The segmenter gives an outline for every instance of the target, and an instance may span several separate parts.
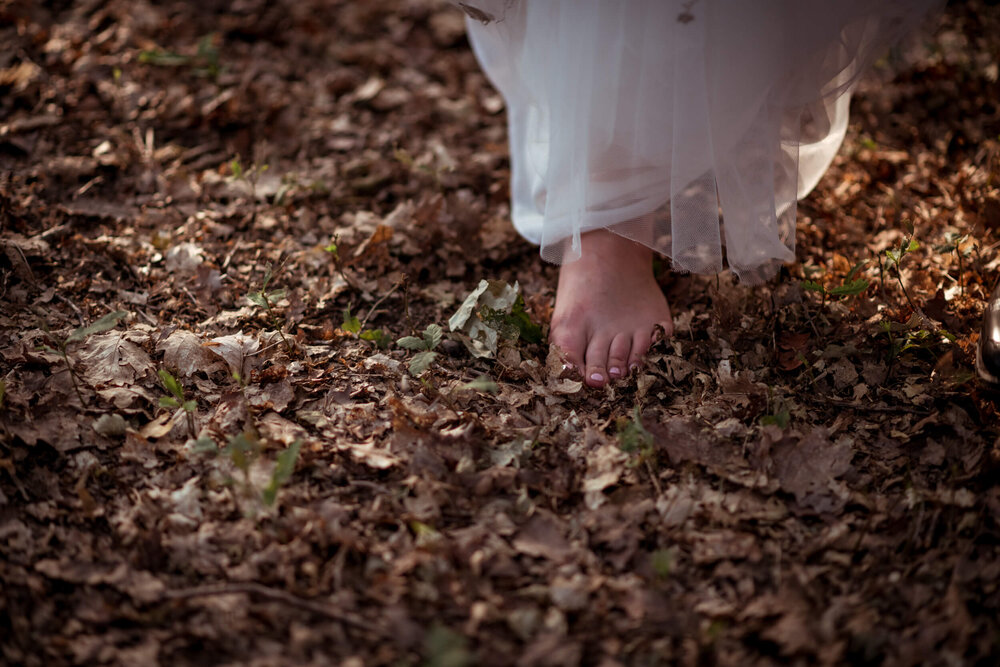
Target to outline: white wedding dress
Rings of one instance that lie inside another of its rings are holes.
[[[744,283],[759,283],[794,258],[795,203],[814,187],[831,162],[846,132],[850,91],[865,67],[891,42],[919,23],[940,0],[470,0],[458,4],[466,10],[470,41],[485,72],[506,100],[511,154],[512,219],[519,233],[541,247],[542,258],[559,264],[579,258],[581,233],[604,227],[671,257],[675,270],[709,273],[722,270],[724,259]]]

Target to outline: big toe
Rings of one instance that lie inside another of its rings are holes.
[[[556,347],[567,364],[571,365],[580,373],[584,373],[584,363],[587,346],[587,340],[583,331],[577,328],[561,327],[554,327],[549,336],[550,344]]]
[[[587,385],[593,387],[601,387],[609,380],[608,362],[610,347],[613,338],[605,335],[596,335],[591,338],[586,351],[586,365],[584,375],[584,380]]]

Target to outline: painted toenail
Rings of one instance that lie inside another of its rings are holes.
[[[590,375],[590,380],[597,382],[600,382],[604,380],[603,376],[599,373],[594,373]]]
[[[620,377],[622,374],[621,369],[617,367],[611,367],[609,370],[609,375],[613,376],[614,377]]]

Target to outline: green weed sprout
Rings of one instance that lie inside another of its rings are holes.
[[[127,311],[115,311],[105,315],[91,325],[75,329],[67,338],[63,339],[50,332],[44,325],[43,328],[48,338],[56,345],[55,349],[47,345],[40,346],[47,351],[59,354],[62,358],[70,375],[73,387],[82,407],[84,403],[82,394],[80,390],[76,371],[68,356],[68,348],[70,344],[82,341],[94,334],[104,332],[114,328],[118,322],[129,314]]]
[[[343,261],[340,256],[338,243],[339,237],[335,236],[329,244],[322,249],[331,256],[335,269],[343,279],[347,285],[352,291],[356,290],[355,286],[346,273]]]
[[[934,247],[935,251],[943,254],[946,253],[954,252],[957,259],[959,274],[959,283],[961,291],[961,295],[965,297],[965,281],[963,265],[963,257],[971,257],[971,251],[962,249],[963,244],[970,238],[968,234],[963,235],[956,232],[948,232],[945,236],[945,242]]]
[[[457,385],[459,390],[470,390],[493,394],[499,393],[499,386],[488,375],[480,375],[474,380]]]
[[[290,446],[279,454],[272,475],[268,484],[261,493],[261,498],[265,505],[271,506],[275,503],[279,489],[290,479],[294,471],[302,443],[302,439],[296,439]]]
[[[251,201],[251,224],[256,223],[257,211],[257,186],[261,176],[265,172],[269,169],[269,164],[254,162],[246,167],[242,164],[240,156],[238,154],[230,161],[229,166],[231,174],[231,180],[241,180],[246,183],[250,191]]]
[[[273,506],[281,488],[291,477],[294,472],[303,440],[297,439],[282,452],[278,456],[268,484],[258,491],[253,484],[249,471],[261,454],[261,446],[257,437],[250,433],[243,432],[230,438],[227,445],[222,451],[236,468],[241,471],[243,489],[250,495],[258,498],[266,506]]]
[[[656,474],[652,466],[655,461],[655,451],[653,435],[642,424],[639,405],[635,405],[631,419],[621,417],[617,419],[617,436],[621,450],[635,457],[628,464],[635,467],[644,466],[658,494],[660,493],[660,489]]]
[[[417,352],[411,359],[408,366],[409,371],[415,378],[425,372],[435,360],[438,354],[434,349],[440,344],[442,336],[442,328],[436,324],[430,324],[425,329],[421,337],[409,336],[398,339],[397,343],[400,347]]]
[[[424,663],[425,667],[466,667],[473,664],[473,657],[468,648],[466,637],[439,623],[435,623],[430,629],[426,636],[425,645],[426,658]]]
[[[867,279],[856,277],[858,272],[867,264],[867,260],[862,260],[853,266],[845,277],[841,284],[829,289],[817,282],[812,280],[805,280],[800,283],[803,288],[808,290],[817,292],[822,295],[824,305],[828,297],[845,297],[857,295],[864,293],[868,288],[870,283]]]
[[[511,341],[516,341],[519,337],[529,343],[539,343],[542,339],[542,329],[539,325],[531,321],[530,317],[526,311],[523,296],[518,294],[509,314],[500,310],[487,307],[480,309],[479,315],[483,322],[497,331],[502,338]]]
[[[163,67],[191,67],[196,75],[216,78],[221,71],[218,48],[214,45],[215,37],[212,33],[202,37],[199,41],[196,54],[191,56],[158,49],[141,51],[138,59],[140,63]]]
[[[631,419],[619,418],[618,423],[618,438],[620,448],[627,453],[638,453],[641,458],[652,456],[653,450],[653,436],[642,424],[640,416],[639,407],[635,406]]]
[[[274,276],[271,265],[268,264],[263,282],[260,291],[247,293],[247,297],[252,303],[265,309],[273,327],[277,330],[289,354],[293,351],[293,347],[282,331],[282,327],[274,311],[273,302],[284,298],[286,294],[285,290],[281,289],[268,292],[267,288]]]
[[[190,433],[192,438],[197,437],[196,429],[194,419],[194,414],[197,408],[197,404],[196,400],[186,400],[183,389],[179,382],[170,372],[165,369],[159,369],[158,374],[164,387],[171,395],[169,396],[162,396],[159,400],[160,407],[175,409],[181,408],[185,413]]]
[[[372,343],[377,349],[386,349],[391,341],[388,335],[380,329],[364,329],[364,322],[360,321],[356,316],[351,314],[351,309],[348,307],[342,311],[343,317],[343,321],[341,325],[342,330],[356,335],[361,339]]]

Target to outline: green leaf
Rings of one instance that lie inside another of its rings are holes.
[[[242,432],[237,435],[230,437],[225,452],[236,467],[245,472],[248,470],[251,462],[256,456],[259,448],[256,440],[245,432]]]
[[[266,289],[268,285],[274,277],[273,270],[273,265],[269,263],[266,267],[265,275],[262,283],[261,292],[263,293]]]
[[[905,252],[911,252],[915,251],[920,248],[919,242],[915,239],[911,238],[908,245],[906,247]]]
[[[267,303],[262,292],[252,292],[247,294],[247,297],[251,302],[260,307],[265,308],[267,307]]]
[[[397,340],[397,345],[405,349],[412,350],[427,350],[426,343],[424,339],[411,336],[407,336]]]
[[[81,341],[93,334],[103,332],[112,329],[117,325],[118,321],[126,317],[129,313],[125,311],[116,311],[107,314],[95,322],[88,326],[79,328],[72,332],[66,340],[67,343]]]
[[[215,454],[219,453],[218,445],[209,437],[203,435],[195,441],[192,448],[193,452],[200,454],[204,454],[208,453]]]
[[[405,149],[396,149],[393,155],[395,159],[409,169],[413,166],[414,162],[413,158],[410,155]]]
[[[188,65],[191,61],[191,57],[172,52],[159,50],[148,50],[140,52],[139,57],[140,63],[167,67]]]
[[[377,329],[373,330],[364,330],[359,335],[360,339],[374,343],[377,348],[382,349],[387,348],[391,340],[381,329]]]
[[[618,438],[620,447],[624,452],[645,454],[653,448],[653,436],[642,424],[638,406],[634,407],[632,419],[619,421]]]
[[[828,293],[835,296],[847,296],[856,295],[864,292],[869,286],[869,281],[859,278],[833,288]]]
[[[286,289],[278,289],[280,290],[275,290],[267,294],[267,299],[273,302],[279,301],[286,296]]]
[[[197,401],[192,399],[184,402],[181,406],[185,411],[191,413],[195,412],[197,408]]]
[[[783,429],[789,425],[790,419],[790,414],[787,409],[783,409],[775,414],[763,416],[760,420],[761,425],[775,425]]]
[[[341,326],[341,329],[348,332],[356,334],[360,332],[361,328],[361,321],[355,316],[351,315],[350,308],[345,308],[343,311],[343,322]]]
[[[856,263],[850,270],[844,279],[845,283],[852,281],[855,277],[859,270],[865,266],[869,260],[865,259]]]
[[[821,293],[825,293],[826,291],[822,285],[817,282],[810,280],[801,281],[801,285],[804,289]]]
[[[170,372],[165,369],[158,370],[158,374],[165,389],[169,392],[179,401],[184,401],[184,395],[183,388]]]
[[[512,308],[511,317],[518,326],[520,337],[527,342],[535,344],[540,343],[542,339],[542,331],[541,326],[531,321],[530,317],[526,311],[523,296],[519,294]]]
[[[466,390],[473,390],[491,394],[495,394],[499,392],[499,386],[490,378],[486,375],[482,375],[471,381],[460,385],[459,384],[459,389]]]
[[[425,342],[425,349],[432,350],[436,348],[440,342],[442,337],[442,329],[439,325],[431,323],[426,327],[423,333],[423,338]]]
[[[425,350],[414,355],[410,361],[408,368],[412,376],[418,376],[425,372],[434,361],[438,353],[429,350]]]
[[[230,161],[229,165],[231,173],[233,178],[238,179],[243,176],[243,168],[238,156]]]
[[[894,251],[890,250],[886,250],[885,253],[887,258],[891,264],[898,264],[900,258],[900,254]]]
[[[331,243],[323,248],[324,251],[331,254],[335,257],[339,256],[338,255],[338,247],[335,242],[331,242]]]
[[[180,406],[179,400],[169,396],[161,396],[159,400],[159,406],[167,408],[176,408]]]
[[[672,547],[665,549],[660,549],[651,553],[651,564],[654,571],[662,580],[668,578],[675,568],[677,559],[677,549]]]
[[[262,492],[262,498],[265,504],[269,505],[273,505],[276,499],[277,493],[281,486],[285,484],[291,477],[294,471],[302,443],[302,439],[296,439],[289,447],[278,455],[275,467],[268,485]]]
[[[467,646],[468,640],[462,635],[436,622],[427,634],[426,643],[426,656],[425,667],[467,667],[473,664],[473,656]]]

